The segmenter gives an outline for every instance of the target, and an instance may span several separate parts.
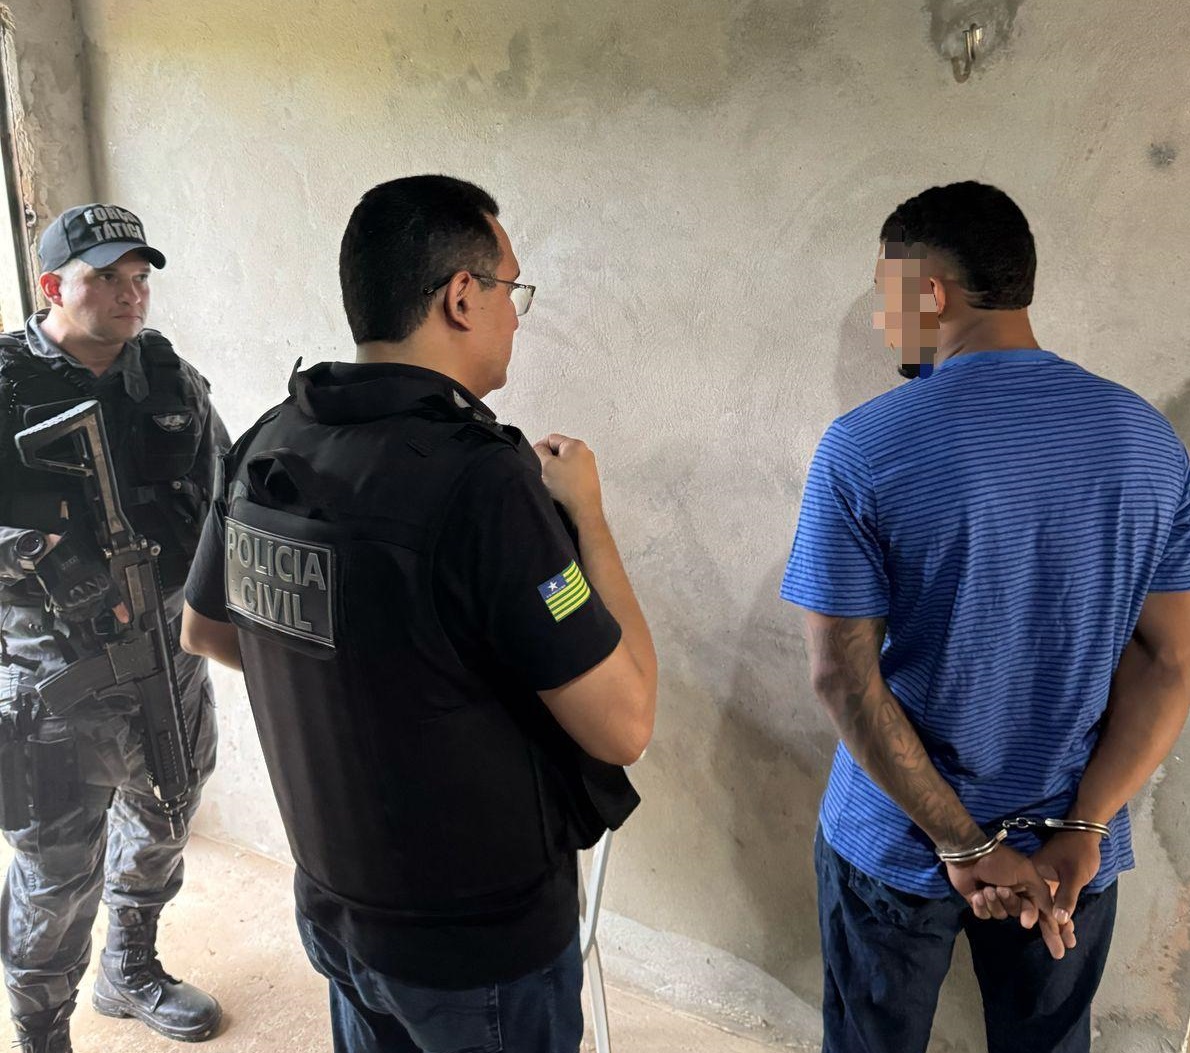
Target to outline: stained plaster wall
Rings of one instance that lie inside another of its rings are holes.
[[[233,433],[281,394],[292,360],[350,357],[334,271],[339,234],[359,192],[397,174],[439,170],[469,176],[495,192],[537,300],[521,331],[509,387],[491,402],[532,435],[559,428],[591,439],[600,456],[610,514],[657,636],[663,671],[657,739],[634,775],[647,802],[617,842],[606,903],[621,916],[740,957],[812,1005],[820,990],[809,842],[835,736],[809,694],[799,618],[775,596],[814,442],[832,417],[895,383],[891,362],[868,334],[873,247],[880,220],[896,202],[930,184],[975,176],[1005,186],[1031,216],[1041,252],[1035,323],[1044,344],[1142,392],[1190,431],[1190,381],[1184,289],[1190,181],[1190,29],[1178,0],[1072,3],[936,0],[923,6],[843,0],[564,3],[560,0],[396,2],[77,0],[87,51],[92,156],[99,194],[137,209],[172,262],[156,282],[155,320],[208,375]],[[1097,1014],[1101,1050],[1182,1049],[1190,1010],[1190,774],[1186,738],[1137,805],[1139,872],[1122,879],[1121,923]],[[205,830],[280,855],[285,851],[241,690],[221,676],[222,767],[208,793]],[[961,961],[943,999],[935,1050],[981,1049],[974,988]],[[958,31],[974,19],[988,27],[985,50],[970,81],[955,82]],[[724,998],[712,973],[696,994],[710,1007]],[[75,91],[75,65],[58,58],[47,65]],[[650,967],[664,975],[665,940],[652,942]],[[46,118],[52,149],[78,148]],[[68,33],[38,45],[42,52],[76,47]]]
[[[86,63],[81,26],[72,0],[5,0],[0,5],[0,17],[8,22],[15,46],[16,78],[19,89],[15,146],[20,164],[20,189],[23,200],[32,206],[38,218],[38,230],[62,209],[85,199],[90,200],[93,184],[90,160],[91,143],[85,117]]]
[[[6,50],[6,62],[16,63],[9,71],[12,142],[16,163],[12,189],[23,205],[31,210],[42,224],[67,205],[91,194],[90,141],[85,131],[84,100],[85,68],[82,31],[71,0],[13,0],[0,4],[0,17],[10,46]],[[19,273],[37,267],[31,245],[27,257],[21,259],[9,248],[15,241],[7,204],[0,225],[3,248],[0,252],[0,323],[6,330],[21,326],[23,312]],[[3,187],[9,193],[7,172]]]

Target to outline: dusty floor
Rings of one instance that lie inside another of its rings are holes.
[[[163,916],[159,943],[166,968],[216,994],[225,1009],[220,1034],[201,1046],[188,1047],[159,1037],[137,1022],[97,1016],[88,1004],[95,964],[82,985],[72,1033],[76,1053],[174,1053],[190,1048],[210,1053],[307,1053],[331,1050],[324,983],[307,965],[292,919],[291,870],[286,866],[197,837],[187,851],[187,887]],[[763,1046],[649,1002],[630,992],[613,988],[609,990],[612,1044],[617,1053],[756,1053]],[[0,1050],[14,1041],[6,1013],[0,1013]],[[0,841],[0,866],[7,867],[9,847]],[[105,922],[102,913],[95,937],[97,945],[103,937]],[[583,1051],[595,1049],[588,1037]]]

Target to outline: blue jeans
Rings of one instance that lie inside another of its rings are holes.
[[[982,996],[989,1053],[1088,1053],[1090,1046],[1090,1005],[1102,976],[1115,923],[1117,884],[1099,893],[1081,895],[1074,916],[1078,944],[1062,961],[1051,960],[1036,930],[1023,930],[1016,919],[978,921],[956,891],[947,899],[929,899],[901,892],[863,873],[828,846],[819,829],[815,842],[820,924],[825,972],[823,1053],[925,1053],[942,982],[949,970],[954,943],[960,930],[967,935]]]
[[[578,1053],[583,1030],[581,999],[583,968],[577,935],[559,958],[542,969],[511,982],[458,991],[434,989],[407,984],[377,972],[357,960],[339,941],[298,913],[298,926],[305,950],[314,968],[329,980],[334,1053]]]

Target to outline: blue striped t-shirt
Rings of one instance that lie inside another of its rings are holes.
[[[886,618],[886,636],[881,658],[882,674],[920,734],[934,763],[981,826],[1012,815],[1065,816],[1094,745],[1115,668],[1148,592],[1190,590],[1190,460],[1169,423],[1139,396],[1047,351],[974,352],[947,360],[928,377],[900,386],[835,420],[819,446],[807,479],[797,532],[781,590],[784,599],[829,616]],[[942,898],[950,888],[928,837],[880,790],[840,743],[819,815],[827,842],[862,871],[903,891]],[[1099,891],[1133,864],[1128,809],[1120,811],[1102,848],[1102,868],[1088,890]],[[1031,854],[1038,840],[1025,833],[1010,836],[1012,845]]]

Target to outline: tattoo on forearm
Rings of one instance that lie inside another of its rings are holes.
[[[808,639],[816,688],[850,753],[881,788],[937,843],[949,846],[970,843],[973,830],[972,820],[952,789],[933,766],[917,732],[879,674],[879,654],[884,628],[882,620],[810,617]]]

